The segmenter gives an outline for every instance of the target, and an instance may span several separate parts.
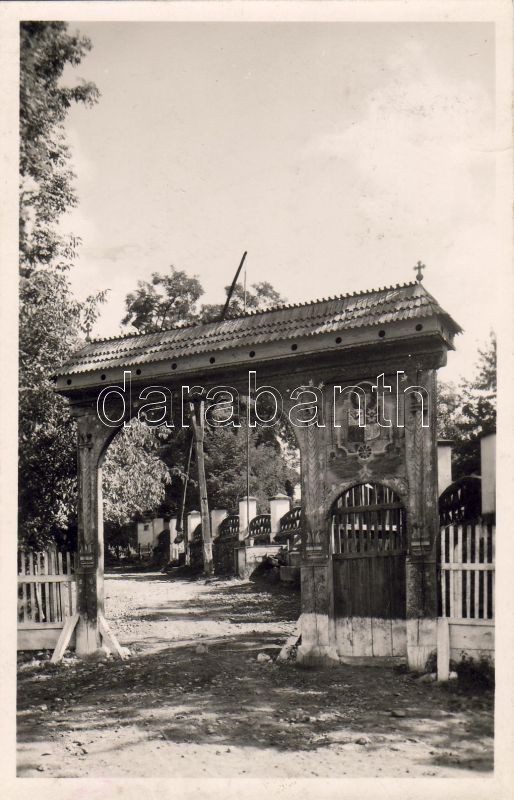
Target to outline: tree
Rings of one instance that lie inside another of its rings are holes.
[[[247,290],[245,295],[244,286],[238,282],[235,286],[227,313],[227,318],[233,318],[242,314],[246,311],[256,310],[281,304],[285,301],[269,282],[259,282],[254,284]],[[200,322],[209,322],[219,320],[224,307],[224,304],[210,304],[202,306],[200,314]],[[230,289],[229,285],[225,289],[227,296]]]
[[[212,428],[205,444],[206,450],[205,458],[209,499],[212,507],[226,508],[230,511],[236,509],[238,499],[246,495],[246,463],[247,459],[246,442],[246,427],[239,428]],[[267,511],[269,497],[287,490],[288,485],[294,485],[299,481],[298,460],[288,458],[271,443],[258,443],[258,429],[253,429],[250,436],[250,493],[256,497],[259,514]]]
[[[66,64],[77,66],[91,47],[91,42],[85,37],[68,33],[68,25],[63,22],[22,22],[20,26],[20,272],[27,278],[33,270],[45,265],[64,270],[68,269],[73,259],[77,240],[61,236],[56,222],[64,212],[78,203],[73,187],[74,174],[70,166],[70,151],[65,139],[64,122],[71,103],[82,103],[91,107],[98,99],[99,93],[95,84],[82,81],[73,87],[62,86],[61,79]]]
[[[458,388],[452,383],[440,382],[438,390],[438,434],[440,438],[453,439],[454,443],[453,457],[454,477],[458,478],[473,474],[480,474],[480,437],[496,431],[496,379],[497,359],[495,334],[491,332],[488,342],[478,352],[478,359],[473,378],[462,380]]]
[[[73,296],[67,274],[72,265],[79,242],[72,237],[64,237],[59,230],[59,219],[66,210],[76,204],[70,151],[66,143],[63,123],[71,103],[95,104],[99,92],[93,84],[83,82],[73,87],[62,86],[61,79],[65,65],[78,65],[91,46],[87,38],[68,33],[67,24],[60,22],[22,22],[20,33],[20,165],[19,226],[20,255],[19,383],[19,539],[32,546],[51,541],[63,541],[75,528],[76,466],[75,424],[71,421],[64,400],[54,394],[51,375],[90,330],[105,294],[100,293],[80,303]]]
[[[120,431],[108,448],[103,466],[104,521],[107,541],[116,541],[120,531],[126,530],[131,521],[155,510],[164,500],[166,487],[171,481],[169,470],[160,456],[160,442],[165,435],[164,429],[153,429],[134,419],[131,424]]]
[[[462,402],[458,388],[454,382],[439,381],[437,387],[437,435],[438,439],[449,440],[455,440],[459,433],[459,426],[462,422],[463,417],[461,408]]]
[[[496,379],[497,361],[496,338],[492,331],[489,340],[483,348],[479,349],[475,376],[470,380],[463,380],[461,387],[462,419],[458,424],[455,459],[456,469],[456,477],[476,473],[480,474],[480,437],[496,431]]]
[[[122,321],[122,325],[131,325],[140,333],[148,333],[160,330],[181,322],[191,322],[197,319],[197,312],[196,303],[203,293],[203,289],[196,275],[190,278],[184,271],[177,270],[171,265],[169,275],[156,272],[152,274],[151,281],[138,281],[138,286],[136,290],[126,296],[125,304],[127,312]]]
[[[150,281],[139,281],[136,290],[128,294],[125,299],[126,313],[122,321],[123,326],[131,326],[141,333],[151,333],[183,323],[208,322],[219,320],[225,304],[204,304],[199,309],[197,304],[204,292],[197,276],[188,276],[186,272],[171,266],[169,274],[153,272]],[[259,282],[252,285],[246,292],[246,308],[248,312],[285,302],[279,293],[267,282]],[[239,283],[235,285],[227,315],[227,318],[232,318],[245,312],[245,294],[243,285]],[[226,286],[224,291],[228,294],[230,287]]]

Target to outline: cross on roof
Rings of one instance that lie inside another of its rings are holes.
[[[423,270],[426,269],[426,265],[424,264],[420,261],[418,261],[417,264],[412,268],[416,271],[417,270],[416,278],[419,283],[423,280]]]

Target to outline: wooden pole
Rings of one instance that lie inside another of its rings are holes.
[[[246,515],[247,523],[247,538],[249,538],[250,532],[250,455],[250,406],[248,402],[247,408],[246,431],[246,507],[247,517]]]
[[[192,454],[194,443],[194,433],[192,433],[190,439],[189,451],[185,476],[180,512],[177,520],[176,531],[178,535],[183,534],[185,565],[189,564],[189,553],[187,537],[187,533],[184,532],[184,519],[187,491],[189,479]]]
[[[207,489],[205,473],[204,452],[204,400],[200,401],[198,410],[199,418],[197,418],[194,404],[190,402],[190,413],[192,424],[195,443],[197,461],[200,501],[200,507],[202,522],[202,534],[204,565],[204,574],[212,576],[213,570],[212,541]]]
[[[233,292],[235,288],[236,284],[247,254],[246,250],[243,255],[240,263],[228,293],[226,301],[224,308],[220,317],[220,321],[224,320],[228,311]]]

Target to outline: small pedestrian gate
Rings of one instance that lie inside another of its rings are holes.
[[[331,537],[334,589],[334,613],[339,651],[341,655],[402,656],[406,651],[405,621],[406,617],[405,568],[407,545],[405,509],[400,499],[392,489],[380,483],[365,483],[352,487],[341,495],[332,508]]]

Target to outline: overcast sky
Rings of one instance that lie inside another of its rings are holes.
[[[69,25],[92,38],[93,50],[66,78],[94,80],[103,96],[94,109],[72,108],[67,121],[80,205],[66,220],[66,227],[84,239],[72,282],[79,297],[109,287],[109,297],[94,335],[118,334],[126,294],[154,271],[165,271],[171,264],[199,276],[209,302],[220,302],[245,249],[249,282],[268,280],[289,301],[300,301],[412,280],[418,258],[427,264],[425,286],[465,329],[441,376],[448,379],[472,372],[477,344],[484,342],[495,319],[496,297],[494,194],[494,45],[492,25],[467,23],[83,23]]]

